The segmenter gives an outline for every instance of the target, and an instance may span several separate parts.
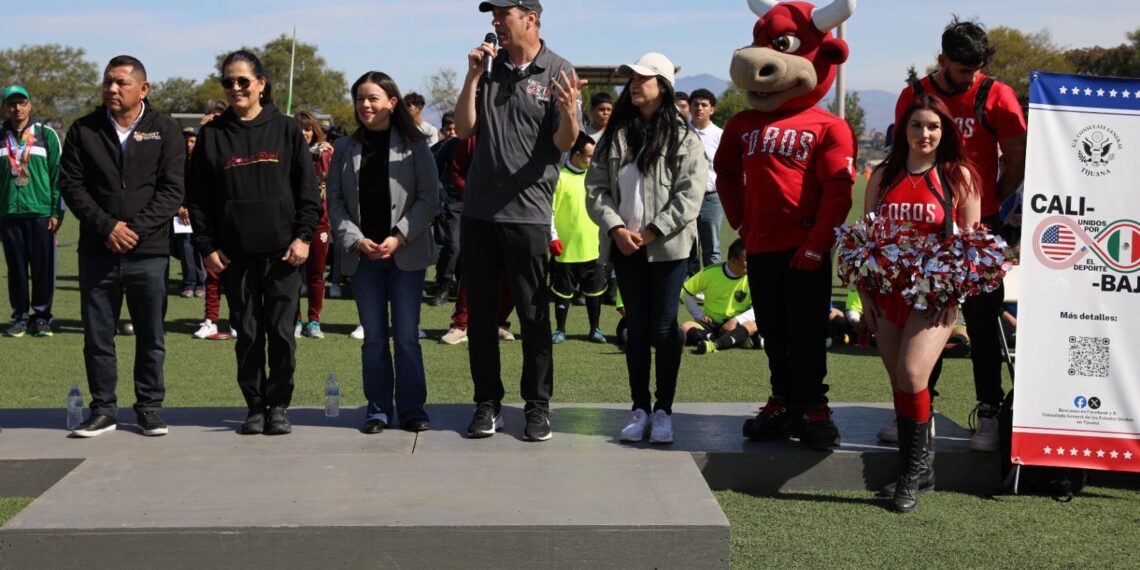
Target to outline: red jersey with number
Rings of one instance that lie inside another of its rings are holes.
[[[714,162],[718,190],[726,216],[733,227],[741,228],[741,236],[749,253],[770,252],[798,248],[806,244],[814,251],[826,254],[834,241],[834,228],[844,222],[850,208],[857,145],[852,131],[845,121],[817,107],[813,107],[787,116],[750,110],[738,113],[726,124]]]
[[[1026,123],[1014,89],[999,81],[994,82],[983,107],[985,118],[993,132],[980,123],[975,105],[978,92],[985,75],[980,73],[977,79],[969,90],[955,95],[948,94],[936,84],[931,75],[921,79],[923,92],[936,96],[946,104],[962,136],[966,153],[973,163],[981,179],[981,213],[983,217],[997,214],[1000,206],[997,197],[997,186],[999,174],[999,141],[1027,134]],[[901,115],[914,99],[914,88],[909,84],[901,93],[896,105],[896,129],[906,129],[901,123]]]
[[[877,215],[886,218],[900,222],[909,222],[920,232],[928,235],[940,233],[945,227],[947,211],[939,197],[945,196],[942,182],[935,170],[931,169],[919,177],[905,172],[896,183],[880,196]],[[949,197],[951,219],[954,220],[953,198]]]

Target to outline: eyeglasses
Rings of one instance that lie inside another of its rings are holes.
[[[252,81],[250,78],[242,76],[237,78],[222,78],[220,81],[222,87],[228,90],[233,89],[235,85],[240,89],[246,89],[250,86]]]

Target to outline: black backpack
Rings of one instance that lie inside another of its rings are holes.
[[[974,105],[975,113],[980,125],[993,135],[996,135],[996,131],[987,119],[985,111],[985,106],[991,90],[995,82],[994,78],[988,76],[982,79],[975,97]],[[915,98],[923,93],[925,89],[921,80],[911,83]],[[934,76],[930,76],[932,83]]]
[[[1068,502],[1085,487],[1088,479],[1087,469],[1033,466],[1014,466],[1011,461],[1013,411],[1014,391],[1010,390],[1004,401],[998,417],[1001,461],[1002,488],[1007,491],[1023,494],[1029,494],[1049,496],[1060,502]]]

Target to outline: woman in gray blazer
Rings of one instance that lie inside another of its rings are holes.
[[[337,246],[344,248],[343,274],[353,276],[354,292],[364,336],[361,358],[364,394],[369,403],[363,433],[378,434],[391,423],[409,431],[423,431],[429,427],[426,411],[426,384],[422,354],[418,339],[420,301],[432,252],[430,221],[438,215],[439,183],[435,163],[425,139],[410,114],[395,82],[387,74],[371,71],[360,77],[351,88],[358,128],[352,136],[337,139],[328,176],[327,201]],[[395,368],[388,340],[392,336]]]
[[[621,70],[632,76],[615,105],[609,126],[600,140],[586,176],[587,211],[600,230],[600,262],[612,262],[624,303],[628,334],[626,357],[633,408],[629,423],[620,434],[619,441],[642,441],[648,432],[651,443],[672,443],[673,437],[671,414],[682,350],[682,339],[678,333],[677,316],[681,288],[685,278],[688,255],[696,235],[696,221],[706,188],[707,168],[703,145],[678,114],[674,93],[674,65],[662,54],[649,52],[632,65],[623,65]],[[656,347],[656,402],[651,411],[650,375],[651,345]]]

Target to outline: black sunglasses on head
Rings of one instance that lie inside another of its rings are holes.
[[[235,83],[239,89],[246,89],[251,85],[252,81],[250,78],[242,76],[237,78],[223,78],[220,80],[221,86],[225,89],[234,89]]]

